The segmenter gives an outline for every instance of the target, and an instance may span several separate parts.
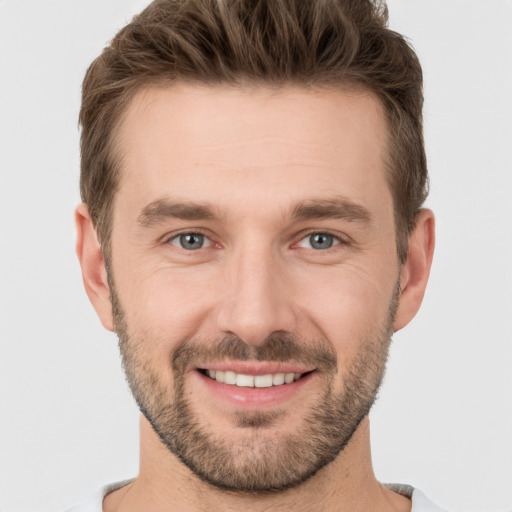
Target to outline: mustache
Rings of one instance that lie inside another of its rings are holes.
[[[325,340],[302,340],[290,333],[283,331],[274,331],[260,345],[249,345],[236,335],[230,334],[224,336],[214,342],[207,342],[192,338],[187,339],[178,346],[172,356],[172,367],[178,373],[182,373],[199,361],[202,364],[214,361],[236,360],[242,361],[290,362],[295,363],[314,364],[317,370],[334,373],[337,369],[337,357],[335,351],[329,346]]]

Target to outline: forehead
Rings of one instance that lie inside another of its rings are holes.
[[[239,198],[243,207],[248,196],[258,196],[265,205],[273,195],[277,203],[305,200],[310,196],[345,195],[357,201],[369,201],[371,195],[388,194],[384,167],[386,142],[386,125],[381,103],[373,94],[363,91],[332,89],[308,89],[290,86],[274,89],[261,87],[201,86],[180,83],[169,87],[152,87],[139,92],[128,107],[117,131],[117,145],[121,158],[120,196],[126,195],[133,208],[140,208],[161,196],[170,195],[187,200],[209,201],[213,198],[226,206],[235,207]]]

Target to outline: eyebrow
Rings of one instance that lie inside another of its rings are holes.
[[[185,220],[212,220],[218,218],[218,216],[210,205],[201,203],[175,202],[169,199],[158,199],[145,206],[138,217],[138,222],[143,226],[148,227],[171,218],[175,218]]]
[[[325,199],[309,200],[296,206],[292,213],[292,218],[298,221],[304,221],[318,219],[326,219],[330,218],[339,219],[343,219],[349,221],[355,221],[367,224],[371,222],[371,215],[368,209],[343,197],[337,197],[330,199]]]
[[[293,220],[298,222],[302,221],[333,218],[364,223],[368,223],[372,220],[370,213],[366,208],[343,197],[336,197],[329,199],[311,199],[298,204],[293,208],[291,216]],[[167,198],[153,201],[144,207],[137,219],[140,224],[147,227],[157,224],[171,218],[186,220],[215,220],[221,217],[212,206],[207,203],[177,202]]]

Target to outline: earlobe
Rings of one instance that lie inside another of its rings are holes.
[[[398,308],[394,323],[394,332],[398,331],[410,322],[419,309],[422,302],[429,276],[432,262],[435,243],[435,221],[433,211],[426,209],[421,209],[416,226],[409,236],[409,241],[408,254],[406,263],[402,266],[400,278],[400,295]]]
[[[86,292],[104,327],[110,331],[114,331],[112,310],[110,298],[110,294],[103,254],[86,204],[80,204],[75,211],[75,221],[77,233],[76,250],[82,271],[83,280]]]

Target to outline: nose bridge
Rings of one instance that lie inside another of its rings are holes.
[[[218,326],[222,331],[234,334],[249,344],[261,344],[268,335],[277,330],[289,331],[293,329],[293,321],[294,317],[291,298],[287,293],[282,273],[282,266],[277,255],[268,241],[253,238],[240,243],[227,258],[226,265],[225,299],[221,305],[218,318]]]

